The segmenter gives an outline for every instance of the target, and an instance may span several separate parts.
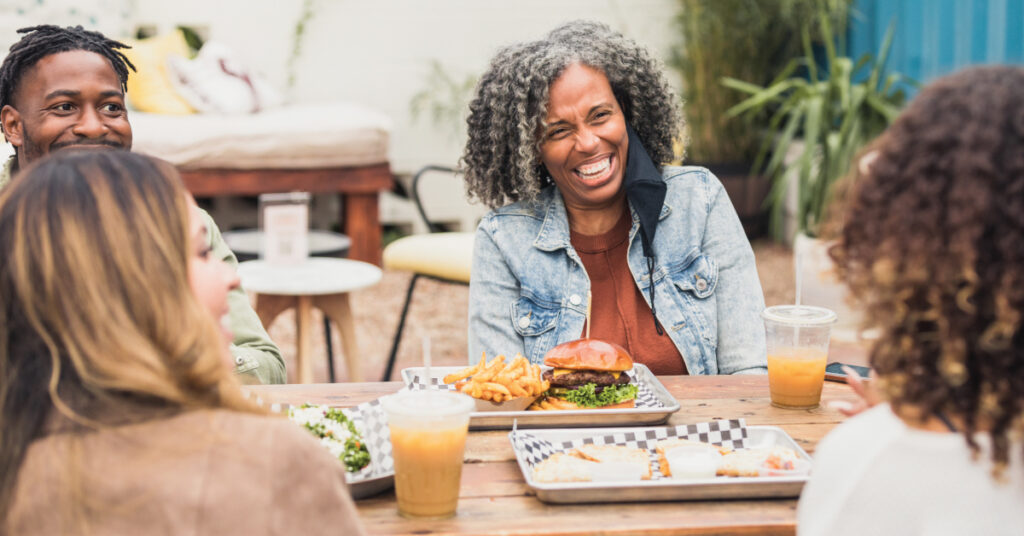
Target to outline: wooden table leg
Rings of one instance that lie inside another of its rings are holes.
[[[297,344],[296,363],[298,383],[312,383],[313,377],[311,359],[311,341],[312,309],[312,296],[298,296],[296,312],[296,332]]]
[[[359,382],[363,381],[359,368],[359,353],[350,301],[348,293],[315,296],[313,304],[337,325],[341,334],[342,344],[348,376],[348,382]]]
[[[268,329],[275,319],[282,313],[289,308],[297,306],[296,297],[292,296],[275,295],[267,294],[256,294],[256,303],[254,309],[261,321],[265,329]]]
[[[349,258],[366,262],[381,266],[381,230],[379,218],[378,191],[367,193],[348,193],[343,196],[344,201],[342,230],[351,240]]]

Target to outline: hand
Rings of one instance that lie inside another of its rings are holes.
[[[847,376],[846,382],[857,395],[860,399],[853,403],[839,400],[829,402],[827,406],[838,411],[848,417],[858,414],[867,409],[879,403],[882,400],[877,391],[862,378],[856,371],[844,365],[843,370]]]

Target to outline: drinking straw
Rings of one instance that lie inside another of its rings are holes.
[[[588,290],[587,300],[586,319],[586,337],[584,338],[590,339],[591,317],[592,293]]]
[[[432,385],[431,366],[430,339],[428,335],[424,335],[422,339],[423,353],[424,376],[426,380],[428,389]]]

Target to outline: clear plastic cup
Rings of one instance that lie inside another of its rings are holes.
[[[822,307],[799,305],[780,305],[767,308],[762,313],[766,331],[767,361],[771,402],[776,407],[799,409],[813,408],[819,405],[821,392],[823,387],[831,329],[837,318],[835,312]]]
[[[424,390],[402,392],[380,398],[388,419],[395,469],[395,487],[399,512],[404,517],[441,519],[452,517],[457,509],[464,449],[468,430],[469,417],[475,406],[472,398],[463,394],[445,391]]]

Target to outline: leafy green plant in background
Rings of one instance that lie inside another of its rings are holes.
[[[411,117],[415,121],[420,120],[424,115],[428,115],[433,124],[448,133],[452,138],[461,140],[465,133],[465,118],[479,77],[475,75],[466,75],[461,77],[451,74],[438,60],[432,60],[421,90],[411,97],[409,105]]]
[[[682,93],[688,132],[686,147],[688,160],[704,163],[751,162],[755,159],[763,134],[761,129],[752,127],[759,118],[753,113],[740,118],[727,116],[726,111],[742,101],[744,95],[722,88],[721,79],[727,77],[758,85],[769,84],[792,58],[798,57],[801,52],[800,43],[792,37],[798,35],[806,20],[816,21],[815,14],[822,8],[832,27],[845,28],[851,0],[679,0],[679,10],[674,21],[682,39],[667,61],[682,75]],[[770,110],[762,110],[766,117]]]
[[[297,76],[297,63],[302,51],[302,47],[307,25],[312,20],[315,10],[315,0],[303,0],[299,17],[296,22],[293,30],[291,48],[290,54],[286,64],[287,72],[286,90],[290,93],[294,88]]]
[[[885,65],[892,41],[892,27],[886,34],[876,59],[865,53],[857,62],[837,52],[831,22],[824,12],[820,12],[817,21],[825,51],[825,62],[820,66],[816,60],[811,38],[813,27],[806,24],[801,30],[804,56],[793,60],[769,85],[761,86],[733,78],[724,79],[723,84],[749,96],[728,110],[729,117],[756,117],[771,114],[766,129],[775,135],[764,140],[755,163],[758,170],[767,158],[766,172],[773,180],[770,198],[773,231],[777,238],[782,238],[786,191],[789,185],[788,177],[795,174],[798,199],[796,221],[798,230],[814,236],[822,223],[833,185],[846,174],[856,153],[885,129],[899,113],[906,96],[899,82],[913,82],[898,73],[885,73]],[[786,155],[799,137],[804,141],[798,157],[787,163]],[[867,78],[857,81],[864,69],[868,70]]]

